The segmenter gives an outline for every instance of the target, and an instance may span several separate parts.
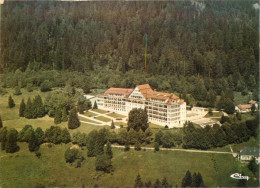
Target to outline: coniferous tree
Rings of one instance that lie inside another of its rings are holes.
[[[97,105],[96,100],[94,103],[93,109],[97,109],[98,108]]]
[[[150,180],[147,182],[146,182],[144,187],[148,188],[152,187],[152,184]]]
[[[69,115],[68,126],[69,129],[75,129],[79,127],[80,126],[80,122],[78,118],[77,112],[75,108],[74,108],[70,111]]]
[[[115,125],[112,119],[111,125],[111,129],[115,129]]]
[[[191,186],[193,187],[197,187],[198,183],[197,180],[197,176],[196,172],[195,172],[192,177],[192,182]]]
[[[60,124],[62,121],[62,112],[57,108],[55,112],[54,123],[56,124]]]
[[[226,98],[228,99],[225,99],[224,104],[224,111],[229,114],[233,114],[235,110],[235,107],[231,99],[230,98]]]
[[[196,184],[194,184],[198,187],[205,187],[203,179],[200,173],[201,172],[198,172],[196,180]]]
[[[37,127],[35,131],[35,135],[38,140],[38,143],[41,144],[43,143],[44,139],[44,134],[43,130],[39,127]]]
[[[18,133],[15,129],[11,128],[7,133],[6,140],[5,151],[8,153],[12,153],[16,152],[19,148],[17,144],[17,137]]]
[[[64,122],[68,121],[67,113],[66,108],[63,108],[62,113],[62,119],[61,117],[62,122]]]
[[[96,156],[95,152],[95,148],[96,138],[98,134],[99,133],[95,130],[94,130],[90,132],[88,136],[88,141],[87,146],[88,150],[87,153],[88,157],[91,157]]]
[[[24,117],[28,119],[34,118],[33,117],[33,108],[32,103],[30,97],[29,97],[27,101],[26,107],[24,113]]]
[[[0,134],[1,148],[2,150],[6,150],[5,149],[7,138],[7,134],[8,130],[7,132],[7,127],[4,127],[0,129]]]
[[[29,143],[28,141],[29,144],[28,145],[29,151],[33,152],[39,149],[39,145],[40,145],[38,141],[38,138],[36,136],[34,131],[33,131],[30,138],[29,139]]]
[[[140,174],[138,172],[137,178],[136,176],[134,187],[137,188],[142,188],[143,186],[143,182],[142,182]]]
[[[25,125],[22,130],[18,133],[18,141],[21,142],[28,142],[30,137],[31,137],[31,136],[33,129],[31,125]]]
[[[192,183],[192,177],[190,171],[188,170],[185,175],[183,179],[182,180],[182,187],[190,187]]]
[[[45,115],[45,111],[41,96],[39,95],[38,95],[34,98],[33,103],[33,108],[35,112],[35,118],[39,117],[43,117]]]
[[[26,106],[24,102],[24,100],[23,98],[20,104],[19,113],[20,118],[21,117],[24,117]]]
[[[11,96],[11,94],[8,99],[8,107],[11,108],[15,107],[15,105],[14,101]]]
[[[96,138],[95,142],[95,146],[94,151],[95,155],[102,155],[104,152],[104,143],[105,145],[103,135],[99,132],[101,131],[99,131]]]
[[[156,180],[153,186],[155,188],[160,188],[161,187],[161,183],[159,179],[156,179]]]
[[[107,156],[111,159],[113,158],[113,154],[111,146],[111,143],[108,141],[106,144],[106,148],[105,152]]]
[[[164,177],[162,181],[162,187],[164,188],[168,188],[169,186],[168,182],[167,181],[166,177]]]

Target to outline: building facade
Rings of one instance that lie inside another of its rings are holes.
[[[135,89],[121,88],[110,88],[102,95],[97,96],[96,101],[99,108],[105,110],[112,111],[126,115],[134,108],[138,108],[147,109],[148,117],[149,121],[163,126],[168,126],[169,128],[174,127],[183,126],[186,120],[186,105],[185,101],[181,99],[177,96],[171,93],[157,92],[152,89],[148,83],[143,85],[138,85]]]
[[[258,165],[260,162],[260,158],[259,149],[254,147],[250,148],[251,147],[247,147],[242,149],[238,152],[238,158],[239,160],[248,162],[249,161],[253,158],[255,158],[255,159]]]

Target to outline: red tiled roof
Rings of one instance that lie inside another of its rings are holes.
[[[124,95],[124,97],[127,97],[132,93],[133,89],[123,88],[111,88],[107,90],[104,94],[105,95],[111,94],[115,94]]]
[[[250,109],[252,106],[252,104],[240,104],[236,106],[238,107],[238,108],[242,110]]]
[[[142,94],[145,98],[146,99],[148,99],[151,94],[152,92],[153,94],[153,91],[149,84],[146,84],[142,85],[138,85],[137,87]]]
[[[175,100],[181,99],[179,97],[171,93],[159,92],[155,91],[151,88],[149,84],[146,84],[142,85],[138,85],[137,87],[142,94],[145,98],[147,100],[152,98],[153,99],[157,99],[162,100],[166,103],[169,104],[173,104],[171,103]],[[133,91],[135,89],[121,88],[109,88],[104,94],[104,95],[111,94],[117,94],[124,95],[124,97],[129,97],[129,96]],[[178,100],[179,104],[181,104],[185,101],[183,100]]]
[[[252,100],[251,100],[250,99],[249,104],[254,104],[258,101]]]

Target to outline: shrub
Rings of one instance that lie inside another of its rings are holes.
[[[154,144],[154,150],[155,152],[159,151],[159,145],[156,141]]]
[[[39,158],[41,157],[41,153],[38,151],[36,151],[35,154],[36,157]]]
[[[65,159],[67,163],[72,163],[77,159],[79,158],[79,150],[77,149],[72,149],[68,148],[65,152]]]
[[[40,86],[40,91],[43,92],[51,91],[51,85],[49,81],[47,80],[45,80]]]
[[[26,87],[26,88],[28,92],[32,92],[33,90],[33,84],[29,83],[28,83]]]
[[[22,93],[19,86],[17,86],[16,85],[15,90],[13,94],[16,95],[21,95]]]

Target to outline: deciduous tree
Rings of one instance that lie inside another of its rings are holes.
[[[62,111],[61,113],[60,109],[56,109],[55,113],[54,122],[56,124],[60,124],[62,121]]]
[[[140,108],[138,109],[134,108],[136,109],[131,110],[129,113],[128,118],[129,116],[128,125],[128,131],[131,127],[132,128],[137,131],[139,131],[141,128],[144,132],[149,126],[148,121],[148,116],[145,108],[144,110]]]

